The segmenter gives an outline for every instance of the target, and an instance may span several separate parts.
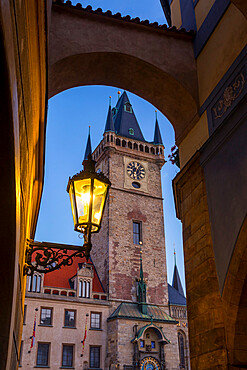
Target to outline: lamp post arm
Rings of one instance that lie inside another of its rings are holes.
[[[23,275],[33,275],[34,272],[44,273],[45,274],[53,271],[58,269],[63,266],[68,266],[72,265],[74,257],[78,257],[82,258],[84,257],[88,260],[90,253],[86,252],[88,248],[91,243],[91,233],[90,236],[83,246],[78,246],[52,243],[48,242],[38,242],[27,238],[27,245],[25,255],[25,261]]]

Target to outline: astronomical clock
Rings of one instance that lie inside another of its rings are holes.
[[[160,370],[161,368],[159,363],[154,357],[148,356],[150,357],[146,357],[141,361],[140,366],[140,370]]]

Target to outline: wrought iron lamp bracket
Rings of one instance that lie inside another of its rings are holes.
[[[84,236],[85,242],[83,246],[78,246],[59,244],[47,242],[38,242],[27,238],[27,243],[25,255],[25,261],[23,273],[25,275],[31,276],[36,272],[45,274],[53,271],[58,269],[63,266],[70,266],[73,262],[73,258],[77,257],[89,259],[91,247],[91,234],[84,230]]]

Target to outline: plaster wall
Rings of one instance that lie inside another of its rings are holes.
[[[215,1],[216,0],[199,0],[196,5],[195,8],[195,13],[197,28],[197,30],[199,30],[203,22],[207,16],[211,8]]]
[[[8,145],[8,151],[1,158],[2,163],[10,167],[14,173],[14,190],[9,185],[4,194],[4,202],[11,201],[7,207],[14,215],[14,222],[0,206],[8,223],[1,232],[2,257],[5,261],[6,270],[2,269],[3,277],[0,278],[2,282],[6,281],[2,290],[4,297],[1,301],[0,316],[3,320],[1,324],[1,336],[0,341],[5,344],[0,346],[0,367],[13,370],[17,366],[22,326],[24,298],[25,292],[25,279],[23,275],[24,256],[26,239],[34,236],[43,181],[43,156],[46,91],[46,45],[45,22],[45,2],[39,3],[35,1],[0,1],[1,41],[3,40],[5,51],[1,50],[1,60],[6,60],[7,66],[5,77],[9,84],[1,94],[7,98],[5,104],[4,111],[11,111],[10,117],[4,122],[6,114],[2,115],[2,127],[9,127],[12,137]],[[8,142],[7,132],[1,136]],[[8,194],[12,189],[15,199]],[[5,248],[7,253],[4,259]],[[14,145],[12,149],[10,142]]]
[[[50,343],[49,368],[55,370],[62,366],[62,344],[70,344],[74,345],[74,369],[83,369],[83,365],[85,361],[89,364],[89,349],[90,345],[101,346],[100,352],[101,358],[100,363],[102,368],[104,368],[104,363],[106,350],[107,334],[107,325],[106,320],[109,314],[109,308],[107,304],[78,298],[69,298],[61,299],[54,297],[50,297],[44,294],[37,294],[33,293],[27,295],[25,302],[27,305],[27,313],[26,311],[27,323],[23,329],[23,355],[22,368],[26,370],[33,369],[36,365],[38,342]],[[50,327],[40,325],[40,319],[41,307],[53,309],[53,313],[52,326]],[[76,310],[76,328],[64,328],[64,313],[65,309]],[[90,312],[98,312],[102,315],[101,320],[102,326],[101,330],[94,330],[90,329]],[[27,352],[30,350],[30,337],[32,334],[35,311],[38,307],[35,344],[30,353]],[[87,328],[88,326],[87,336],[83,355],[81,358],[82,348],[81,341],[84,339],[86,314],[89,314]]]
[[[181,143],[179,147],[180,163],[181,168],[185,167],[184,166],[189,160],[197,150],[199,150],[209,137],[208,126],[207,112],[205,111],[200,118],[200,119]]]
[[[175,27],[180,28],[182,24],[181,12],[180,5],[180,0],[173,0],[170,6],[171,6],[171,11],[172,25],[177,26]]]
[[[245,46],[247,41],[247,20],[239,10],[234,6],[230,5],[200,54],[197,59],[197,68],[199,92],[199,96],[200,106],[204,103],[207,98]]]

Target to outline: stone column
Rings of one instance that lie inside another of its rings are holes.
[[[192,370],[208,369],[219,368],[223,369],[227,368],[227,354],[225,336],[225,329],[223,315],[223,304],[219,289],[214,256],[211,234],[206,191],[203,170],[200,165],[200,155],[198,152],[175,178],[173,183],[177,215],[182,222],[183,226],[183,236],[187,297],[187,302],[191,366]]]
[[[166,370],[165,358],[165,354],[164,347],[165,343],[163,341],[159,343],[160,354],[160,358],[161,370]]]

